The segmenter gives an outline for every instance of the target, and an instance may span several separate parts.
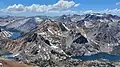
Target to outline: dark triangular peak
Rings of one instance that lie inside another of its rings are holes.
[[[1,28],[0,31],[1,32],[2,32]]]
[[[76,33],[75,37],[77,38],[73,41],[73,43],[77,43],[82,44],[88,43],[87,37],[86,39],[83,35],[80,34],[82,33]]]
[[[40,35],[36,34],[38,33],[34,33],[29,35],[27,35],[29,36],[25,38],[25,42],[34,42],[43,41],[50,46],[51,46],[49,40],[46,39]]]
[[[60,26],[61,31],[68,31],[69,30],[64,23],[59,23],[59,28]]]

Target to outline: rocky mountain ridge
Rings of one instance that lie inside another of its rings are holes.
[[[120,54],[118,50],[119,49],[120,35],[119,36],[120,30],[120,17],[115,15],[107,14],[100,14],[96,13],[96,14],[74,15],[65,15],[55,18],[44,17],[40,18],[39,16],[25,19],[5,25],[5,29],[8,28],[8,32],[12,32],[13,31],[9,31],[9,28],[13,28],[18,31],[21,32],[25,33],[20,35],[23,35],[16,39],[10,39],[13,37],[6,37],[2,38],[3,35],[1,35],[0,40],[0,47],[8,50],[12,52],[13,54],[13,56],[17,56],[25,62],[28,63],[33,63],[41,67],[48,67],[46,66],[52,67],[59,66],[57,67],[62,67],[61,64],[64,67],[68,67],[66,65],[70,66],[71,62],[73,62],[74,59],[69,58],[72,56],[81,56],[95,54],[101,52],[106,52],[110,54],[118,55]],[[1,30],[0,33],[2,34],[4,31]],[[78,61],[77,61],[78,63],[80,62]],[[75,65],[71,66],[72,67]],[[30,18],[30,22],[29,19]]]

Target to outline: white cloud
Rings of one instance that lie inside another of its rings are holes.
[[[53,4],[53,8],[60,9],[67,9],[73,7],[77,7],[75,6],[79,4],[77,4],[73,1],[67,1],[61,0],[59,1],[55,4]]]
[[[76,4],[73,6],[77,7],[81,5],[80,4]]]
[[[84,14],[90,13],[94,13],[94,11],[92,10],[86,10],[88,11],[84,11]]]
[[[96,13],[100,13],[113,14],[118,14],[116,15],[120,14],[120,9],[116,8],[114,9],[107,9],[98,11],[92,10],[81,11],[78,13],[83,14],[87,14]]]
[[[77,14],[78,12],[77,11],[67,10],[65,11],[61,11],[66,14],[68,13],[69,14]]]
[[[104,13],[108,13],[115,14],[120,14],[120,9],[116,8],[114,9],[108,9],[104,10]]]
[[[49,11],[45,13],[49,15],[50,14],[58,15],[69,14],[78,14],[78,12],[76,11],[69,10],[65,10],[59,11],[61,10],[58,10],[54,11]]]
[[[107,9],[99,11],[90,10],[82,11],[83,10],[79,11],[73,11],[68,9],[71,8],[72,8],[80,6],[80,4],[79,3],[75,3],[74,1],[60,0],[56,3],[51,5],[47,5],[33,4],[28,6],[20,4],[16,4],[6,7],[8,8],[2,9],[1,8],[0,12],[3,12],[7,14],[7,13],[12,14],[12,13],[16,14],[20,13],[19,14],[23,13],[27,13],[31,12],[32,13],[33,12],[37,14],[44,14],[48,15],[49,14],[54,14],[58,15],[62,14],[60,15],[65,14],[81,14],[96,13],[107,13],[116,14],[120,14],[120,9],[117,8],[113,9]],[[116,5],[120,5],[120,2],[119,2],[117,3],[116,4]]]
[[[27,6],[20,4],[15,4],[11,6],[9,6],[5,9],[4,10],[12,12],[45,12],[52,11],[61,10],[65,10],[73,7],[77,7],[81,4],[77,4],[73,1],[70,1],[60,0],[56,3],[51,5],[43,5],[37,4],[33,4],[29,6]]]
[[[120,2],[117,2],[116,5],[120,5]]]
[[[19,5],[14,4],[13,6],[8,6],[7,9],[9,11],[24,11],[24,6],[21,4],[17,4]]]

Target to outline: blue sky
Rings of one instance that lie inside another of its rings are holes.
[[[0,15],[4,14],[19,15],[30,15],[28,14],[35,15],[53,15],[53,14],[57,15],[69,13],[76,13],[80,14],[87,13],[97,12],[106,13],[116,14],[120,14],[120,0],[0,0],[0,9],[2,13],[0,13]]]

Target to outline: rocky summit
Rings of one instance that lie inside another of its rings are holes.
[[[14,17],[10,16],[6,18],[0,18],[0,46],[1,50],[0,54],[1,58],[4,58],[8,60],[20,61],[26,64],[41,67],[118,67],[120,66],[119,62],[120,58],[120,31],[120,17],[116,15],[106,14],[92,13],[94,14],[90,14],[78,15],[77,14],[71,15],[65,15],[54,17],[46,16],[42,16],[22,17]],[[11,53],[13,54],[9,54],[9,52]]]

